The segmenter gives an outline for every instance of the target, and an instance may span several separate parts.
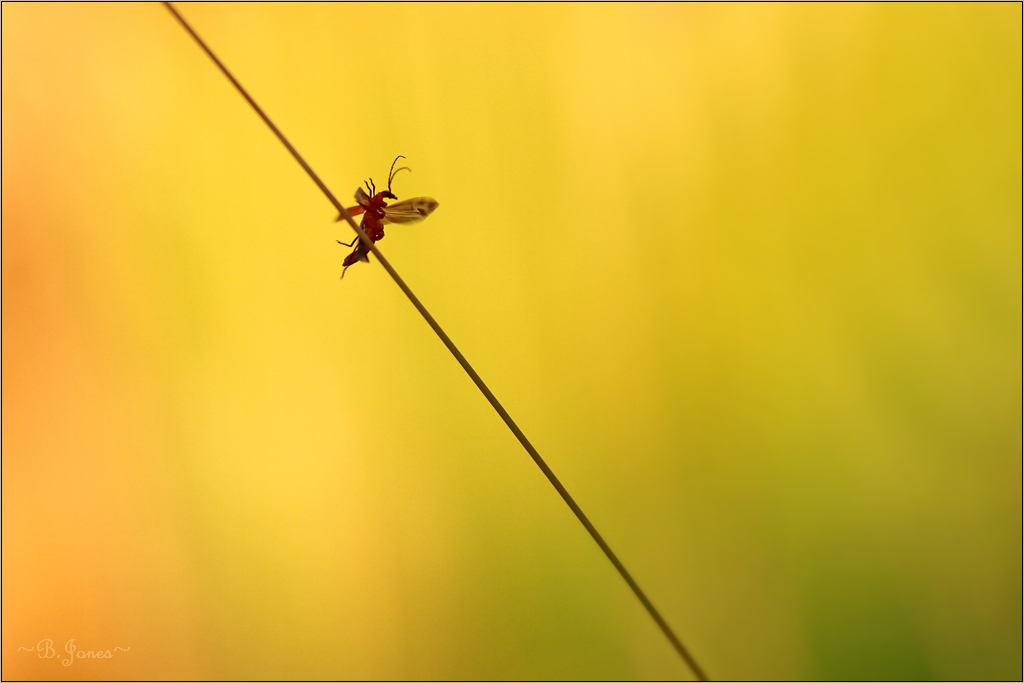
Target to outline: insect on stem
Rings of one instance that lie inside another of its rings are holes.
[[[296,160],[339,212],[339,217],[345,219],[356,232],[364,247],[374,255],[466,372],[569,507],[623,578],[677,652],[690,668],[699,680],[708,680],[705,673],[627,570],[547,464],[461,352],[377,248],[374,242],[358,224],[259,106],[174,7],[168,2],[163,2],[167,8],[230,81]],[[389,185],[395,174],[394,165],[389,173]]]

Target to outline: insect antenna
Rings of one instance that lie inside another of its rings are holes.
[[[394,160],[389,171],[389,181],[393,177],[395,172],[394,169],[395,165],[399,159],[407,158],[403,155],[398,155]]]
[[[405,166],[401,167],[396,170],[395,165],[399,159],[406,158],[400,154],[393,162],[391,168],[389,172],[388,189],[389,193],[393,194],[391,188],[392,182],[395,175],[402,170],[406,170],[411,172],[411,168]]]

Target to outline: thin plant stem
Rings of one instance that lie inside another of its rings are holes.
[[[293,156],[342,216],[356,232],[363,243],[378,259],[396,283],[459,363],[595,541],[623,578],[675,649],[700,681],[707,681],[707,676],[591,522],[538,452],[454,343],[344,207],[267,115],[169,1],[164,3],[167,8],[230,81]]]

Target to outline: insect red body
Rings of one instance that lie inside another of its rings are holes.
[[[361,227],[371,241],[376,242],[384,238],[384,223],[413,223],[424,219],[438,207],[438,201],[428,197],[422,197],[406,200],[389,205],[386,200],[398,200],[391,190],[393,178],[400,170],[410,170],[407,166],[395,170],[394,166],[397,160],[405,157],[400,156],[395,159],[389,172],[388,190],[377,193],[372,179],[366,182],[369,195],[361,188],[356,189],[355,198],[359,205],[345,210],[353,216],[362,214]],[[356,246],[344,260],[342,278],[346,269],[360,260],[368,261],[368,247],[357,237],[351,243],[337,242],[345,246]],[[344,217],[340,215],[336,220],[340,221]]]

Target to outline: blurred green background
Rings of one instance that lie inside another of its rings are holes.
[[[390,228],[380,246],[498,395],[713,678],[1020,678],[1022,674],[1021,4],[870,5],[181,5],[188,18],[340,198],[403,154],[414,171],[395,180],[398,197],[435,196],[441,208],[423,225]],[[564,504],[378,263],[357,265],[338,281],[350,231],[294,161],[164,8],[157,5],[3,5],[3,678],[684,678],[688,671]],[[45,638],[85,650],[130,647],[111,659],[60,663],[26,650]]]

